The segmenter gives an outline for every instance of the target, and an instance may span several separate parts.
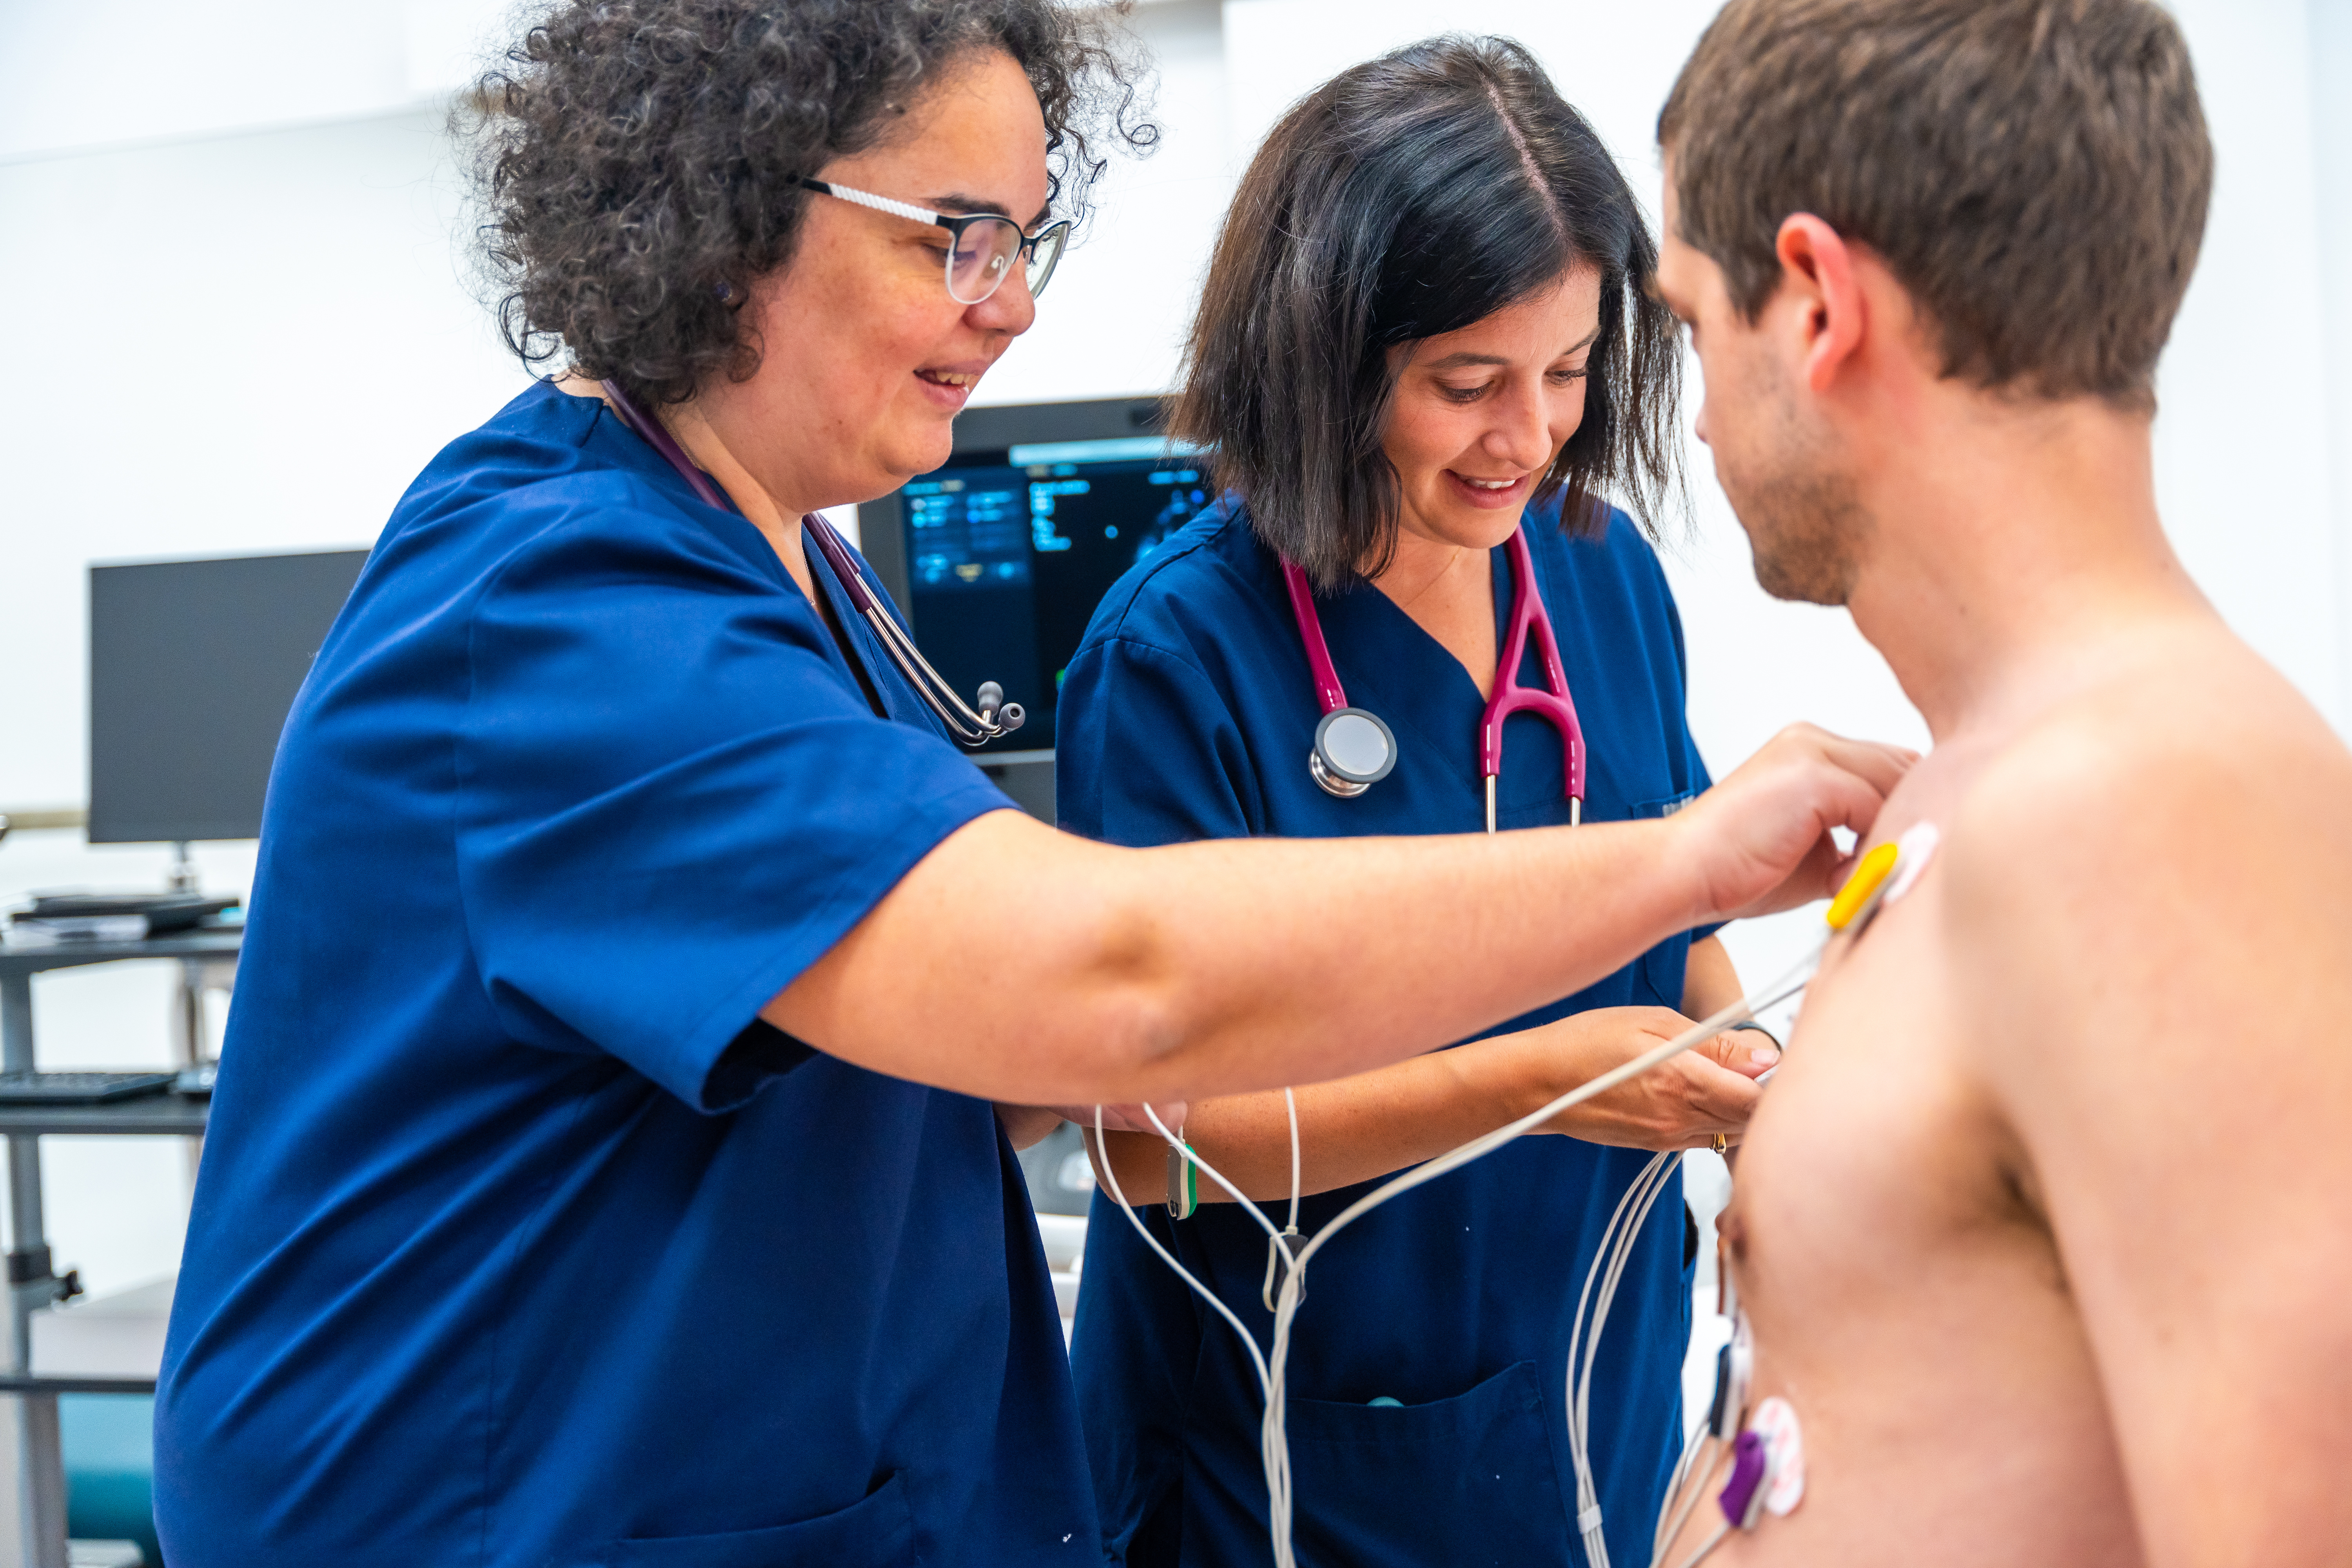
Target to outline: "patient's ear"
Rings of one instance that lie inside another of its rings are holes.
[[[1827,391],[1861,345],[1868,326],[1868,301],[1856,276],[1853,253],[1846,242],[1831,226],[1813,215],[1800,213],[1784,219],[1776,237],[1776,250],[1783,270],[1779,307],[1788,312],[1800,369],[1807,385],[1817,394]]]

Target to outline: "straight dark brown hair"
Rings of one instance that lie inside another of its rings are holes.
[[[1681,355],[1674,319],[1652,296],[1657,248],[1625,180],[1605,146],[1522,47],[1505,38],[1441,37],[1345,70],[1288,110],[1250,163],[1221,232],[1189,344],[1173,431],[1211,448],[1217,484],[1242,495],[1259,537],[1327,591],[1386,567],[1397,537],[1401,485],[1381,447],[1395,384],[1390,350],[1469,326],[1590,265],[1601,274],[1600,334],[1590,353],[1583,421],[1546,473],[1530,504],[1564,490],[1563,524],[1584,533],[1604,527],[1612,491],[1649,532],[1681,495],[1677,416]]]
[[[2153,409],[2155,368],[2199,256],[2214,163],[2187,47],[2173,18],[2149,0],[1731,0],[1699,40],[1659,119],[1658,139],[1672,161],[1679,236],[1722,268],[1732,303],[1750,321],[1780,283],[1777,232],[1790,215],[1808,213],[1878,254],[1936,326],[1945,375],[2051,399],[2093,395],[2136,412]]]

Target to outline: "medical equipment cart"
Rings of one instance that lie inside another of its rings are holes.
[[[11,1244],[6,1255],[11,1330],[0,1394],[14,1395],[17,1406],[22,1560],[26,1568],[68,1568],[67,1513],[58,1406],[61,1393],[153,1394],[153,1378],[38,1375],[31,1366],[31,1314],[66,1299],[69,1282],[56,1275],[45,1232],[39,1142],[45,1135],[203,1136],[210,1101],[168,1092],[105,1104],[0,1105],[0,1131],[7,1144]],[[35,1071],[31,980],[36,973],[125,960],[167,958],[182,961],[185,990],[199,994],[205,970],[234,963],[241,943],[241,927],[193,930],[140,941],[74,942],[35,948],[0,947],[0,1072]],[[201,1033],[189,1033],[188,1049],[201,1050]]]

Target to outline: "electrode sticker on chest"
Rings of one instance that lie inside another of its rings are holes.
[[[1764,1400],[1758,1408],[1750,1427],[1762,1438],[1767,1452],[1769,1479],[1765,1485],[1764,1508],[1776,1517],[1786,1517],[1802,1501],[1805,1487],[1805,1458],[1801,1428],[1792,1405],[1783,1397],[1776,1395]]]
[[[1933,821],[1920,820],[1896,839],[1896,868],[1887,885],[1883,902],[1888,904],[1898,901],[1909,892],[1924,873],[1940,840],[1940,832]]]

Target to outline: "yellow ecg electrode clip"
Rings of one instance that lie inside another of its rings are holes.
[[[1864,855],[1830,905],[1825,921],[1832,931],[1844,931],[1868,909],[1895,867],[1899,853],[1896,842],[1884,842]]]

